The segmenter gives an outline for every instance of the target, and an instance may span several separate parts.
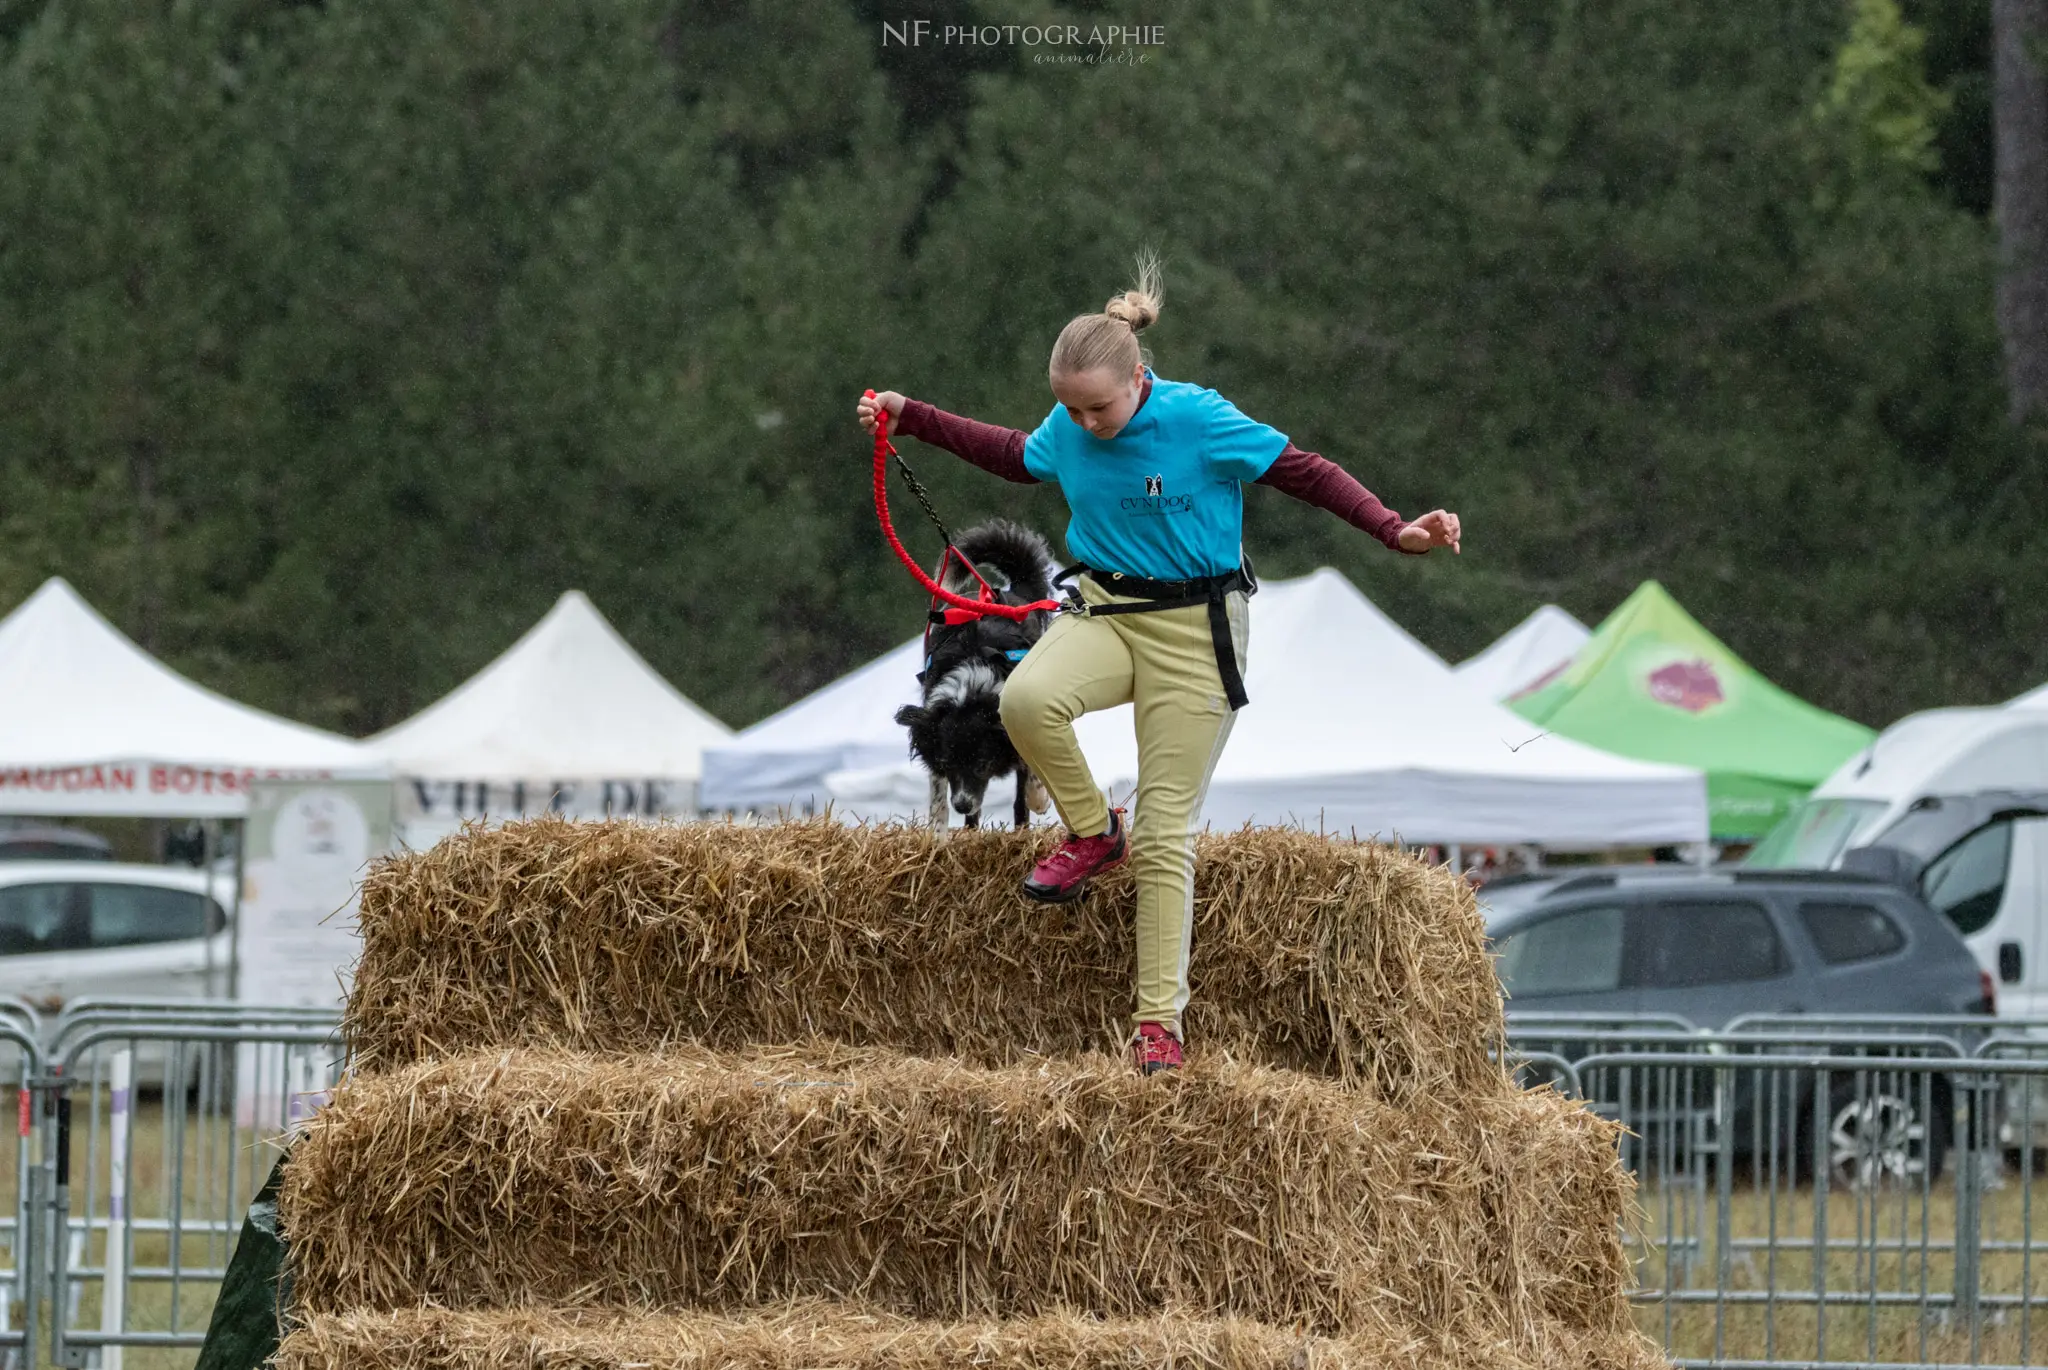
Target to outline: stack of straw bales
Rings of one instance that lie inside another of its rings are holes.
[[[1141,1080],[1121,1053],[1130,982],[1130,881],[1119,872],[1079,906],[1041,909],[1017,898],[1014,883],[1045,836],[795,823],[770,827],[590,825],[541,820],[462,835],[374,870],[362,897],[365,950],[346,1020],[358,1069],[293,1152],[282,1200],[299,1308],[277,1362],[284,1368],[858,1367],[1305,1366],[1650,1367],[1662,1361],[1631,1326],[1618,1226],[1628,1191],[1609,1125],[1548,1091],[1519,1091],[1489,1057],[1502,1031],[1499,996],[1464,882],[1384,848],[1267,830],[1202,840],[1188,1070]]]

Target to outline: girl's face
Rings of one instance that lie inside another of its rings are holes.
[[[1097,439],[1106,440],[1115,437],[1130,420],[1137,407],[1143,381],[1143,364],[1124,376],[1105,369],[1076,373],[1054,373],[1050,379],[1053,392],[1072,420]]]

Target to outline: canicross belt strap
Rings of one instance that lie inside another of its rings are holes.
[[[1238,710],[1248,702],[1228,622],[1227,595],[1238,590],[1249,596],[1258,590],[1257,580],[1247,557],[1236,572],[1169,582],[1097,570],[1085,565],[1070,566],[1055,576],[1054,586],[1065,585],[1069,611],[1089,616],[1103,616],[1164,611],[1206,605],[1212,640],[1220,678],[1231,709]],[[1106,592],[1143,601],[1138,603],[1087,604],[1072,582],[1085,574]]]

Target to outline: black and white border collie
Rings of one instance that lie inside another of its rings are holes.
[[[945,798],[970,827],[978,827],[989,781],[1008,773],[1017,777],[1012,821],[1021,829],[1029,822],[1027,809],[1045,811],[1046,793],[1015,750],[999,718],[1001,689],[1015,665],[1044,633],[1049,615],[1041,610],[1018,622],[991,615],[956,625],[934,625],[928,639],[929,656],[920,678],[924,701],[899,709],[894,720],[909,730],[910,751],[933,777],[933,822],[943,821]],[[1016,523],[998,518],[964,531],[954,544],[996,589],[1000,601],[1014,605],[1050,598],[1054,565],[1049,546],[1040,535]],[[942,584],[951,592],[973,598],[980,588],[968,572],[949,563]]]

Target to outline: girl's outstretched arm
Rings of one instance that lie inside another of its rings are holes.
[[[871,400],[862,398],[859,413],[863,428],[872,433],[876,407],[886,408],[893,417],[892,431],[942,448],[999,477],[1014,483],[1039,483],[1026,468],[1023,455],[1027,435],[1021,431],[980,422],[944,411],[924,402],[908,399],[893,391],[885,391]]]
[[[1410,525],[1341,467],[1318,454],[1303,451],[1290,442],[1257,483],[1275,488],[1295,498],[1332,513],[1379,540],[1390,549],[1417,554],[1427,551],[1428,543],[1410,549],[1400,536]]]
[[[1270,486],[1334,514],[1371,535],[1393,550],[1416,555],[1424,554],[1435,546],[1448,546],[1455,552],[1460,551],[1461,530],[1457,515],[1438,509],[1412,522],[1404,521],[1345,470],[1320,455],[1304,452],[1290,442],[1256,483]]]

